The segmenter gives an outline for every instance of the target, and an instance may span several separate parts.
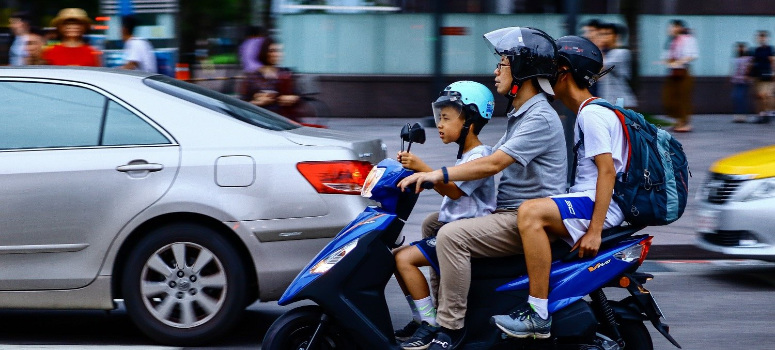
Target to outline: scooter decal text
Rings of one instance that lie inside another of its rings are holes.
[[[608,259],[607,261],[595,264],[594,266],[588,267],[588,271],[591,272],[592,272],[598,269],[599,268],[604,266],[611,262],[611,259]]]

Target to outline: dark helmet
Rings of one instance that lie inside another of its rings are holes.
[[[557,49],[554,39],[543,31],[527,27],[509,27],[496,30],[485,34],[484,38],[491,50],[498,56],[506,55],[510,62],[513,81],[513,85],[519,87],[523,82],[533,78],[547,78],[539,80],[540,87],[547,93],[554,94],[548,81],[554,78],[557,70]]]
[[[587,88],[593,85],[603,76],[609,72],[613,67],[601,72],[603,65],[603,56],[601,50],[593,43],[588,39],[578,36],[565,36],[558,39],[556,42],[560,64],[564,63],[569,65],[571,69],[571,73],[578,86],[582,88]]]

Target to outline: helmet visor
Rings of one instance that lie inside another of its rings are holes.
[[[442,117],[455,118],[460,117],[463,112],[463,107],[459,92],[453,91],[444,91],[440,97],[436,101],[432,103],[432,108],[436,125],[438,126],[442,118]]]
[[[519,54],[519,48],[525,46],[522,34],[522,31],[521,27],[507,27],[484,34],[484,38],[492,53],[499,56],[504,55],[514,56]]]

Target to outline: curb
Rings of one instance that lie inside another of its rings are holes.
[[[652,245],[649,250],[647,260],[704,260],[727,259],[733,259],[730,256],[715,252],[711,252],[690,244],[678,244],[674,245],[666,244],[660,245]]]

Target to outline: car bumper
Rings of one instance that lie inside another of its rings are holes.
[[[697,246],[703,249],[731,256],[771,260],[775,260],[775,217],[775,197],[761,200],[742,202],[731,201],[724,204],[713,204],[706,202],[701,202],[697,225]]]

